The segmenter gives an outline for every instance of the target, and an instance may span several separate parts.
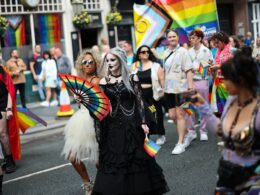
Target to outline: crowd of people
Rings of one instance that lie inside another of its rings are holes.
[[[120,41],[119,47],[110,48],[106,41],[101,47],[96,46],[84,51],[78,56],[75,65],[78,76],[101,88],[111,102],[111,112],[102,121],[98,121],[81,103],[82,99],[74,94],[75,101],[79,103],[80,108],[70,119],[65,128],[65,143],[62,153],[71,163],[81,178],[83,183],[82,188],[89,194],[127,194],[160,195],[169,191],[163,172],[156,160],[147,154],[143,146],[146,134],[152,134],[157,135],[156,144],[163,145],[167,139],[164,123],[164,117],[166,113],[177,130],[178,140],[171,153],[175,155],[181,154],[187,150],[193,140],[199,136],[201,141],[208,141],[208,131],[215,132],[222,140],[223,148],[218,170],[218,179],[215,194],[252,194],[260,191],[260,149],[259,98],[259,77],[260,41],[258,37],[253,48],[252,34],[248,33],[243,43],[237,36],[229,36],[224,32],[216,32],[208,40],[204,39],[204,33],[200,30],[194,30],[189,33],[189,43],[180,43],[178,31],[169,28],[166,32],[167,44],[162,52],[145,45],[141,45],[134,53],[131,43],[127,41]],[[42,106],[58,106],[59,84],[58,73],[71,74],[72,65],[59,48],[52,48],[41,55],[41,47],[37,45],[30,64],[30,68],[34,79],[38,86]],[[25,64],[19,57],[17,50],[12,50],[10,60],[6,62],[7,71],[1,71],[3,75],[8,72],[13,81],[15,90],[20,92],[22,106],[26,108],[24,94],[24,76]],[[13,97],[6,95],[1,97],[1,116],[0,123],[4,124],[4,128],[0,128],[0,141],[5,155],[10,156],[11,152],[5,146],[9,144],[5,139],[8,120],[13,114],[11,101]],[[85,157],[90,160],[97,166],[97,174],[95,180],[91,180],[86,167],[82,161]],[[12,94],[7,87],[5,76],[1,76],[0,81],[0,87]],[[184,104],[196,108],[193,114],[187,114]]]

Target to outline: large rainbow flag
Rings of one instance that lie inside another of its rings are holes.
[[[59,43],[61,39],[61,21],[60,17],[62,17],[58,14],[50,14],[46,15],[38,15],[39,33],[40,43],[43,44],[47,44],[54,45],[55,43]]]
[[[158,26],[156,30],[151,30],[151,26],[148,24],[152,24],[156,23],[157,18],[151,16],[150,11],[148,10],[142,12],[138,11],[140,6],[146,6],[146,9],[157,9],[158,15],[164,15],[166,18],[165,14],[171,19],[169,28],[175,29],[179,31],[180,37],[180,43],[188,42],[187,34],[191,31],[195,29],[201,29],[205,34],[206,39],[219,29],[217,11],[216,4],[215,0],[153,0],[151,4],[148,3],[144,5],[134,5],[134,14],[135,32],[137,47],[141,45],[140,43],[144,43],[144,42],[150,46],[154,46],[154,42],[155,43],[163,36],[162,32],[165,32],[165,28],[159,28]],[[138,32],[139,23],[143,23],[142,33]],[[164,19],[160,19],[160,24]],[[161,31],[158,33],[159,29]]]
[[[23,16],[19,17],[20,16],[15,17],[9,16],[7,17],[6,17],[10,24],[4,36],[4,46],[7,47],[18,47],[22,46],[26,44],[25,27],[25,21]]]

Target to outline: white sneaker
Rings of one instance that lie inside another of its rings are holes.
[[[175,155],[180,154],[186,151],[185,150],[184,144],[176,144],[176,145],[172,151],[171,155],[172,154]]]
[[[197,138],[197,135],[195,131],[190,131],[185,135],[184,139],[183,144],[185,148],[187,148],[193,140]]]
[[[169,123],[174,123],[173,120],[169,119],[166,121]]]
[[[58,101],[57,100],[53,100],[50,104],[50,106],[57,106],[58,105]]]
[[[208,137],[207,133],[204,133],[204,132],[200,134],[200,141],[208,141]]]
[[[166,141],[166,137],[163,135],[162,135],[158,137],[156,141],[156,144],[161,145],[163,145]]]
[[[39,104],[44,107],[49,107],[49,105],[50,105],[48,101],[44,101]]]

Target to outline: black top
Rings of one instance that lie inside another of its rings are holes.
[[[8,92],[5,85],[1,80],[0,82],[0,111],[6,111],[7,104],[8,98]]]
[[[40,55],[38,56],[35,54],[34,53],[31,59],[31,63],[32,62],[36,63],[34,64],[34,68],[36,75],[40,75],[42,68],[42,63],[44,60],[44,58]]]
[[[142,71],[138,71],[137,74],[140,84],[152,84],[151,73],[151,69],[149,69]]]

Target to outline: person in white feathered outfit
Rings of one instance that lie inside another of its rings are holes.
[[[98,162],[98,144],[96,139],[96,135],[94,125],[94,118],[90,115],[89,110],[84,107],[81,103],[80,108],[70,119],[65,127],[65,144],[62,153],[71,163],[82,179],[83,182],[82,187],[86,192],[86,194],[91,194],[93,186],[93,184],[89,176],[86,168],[81,159],[87,158],[91,161],[97,164]],[[76,62],[76,66],[77,72],[79,77],[81,77],[95,85],[98,85],[100,80],[97,75],[97,70],[100,64],[100,58],[91,50],[86,50],[79,56]],[[74,96],[75,100],[80,103],[81,99],[77,96]]]

